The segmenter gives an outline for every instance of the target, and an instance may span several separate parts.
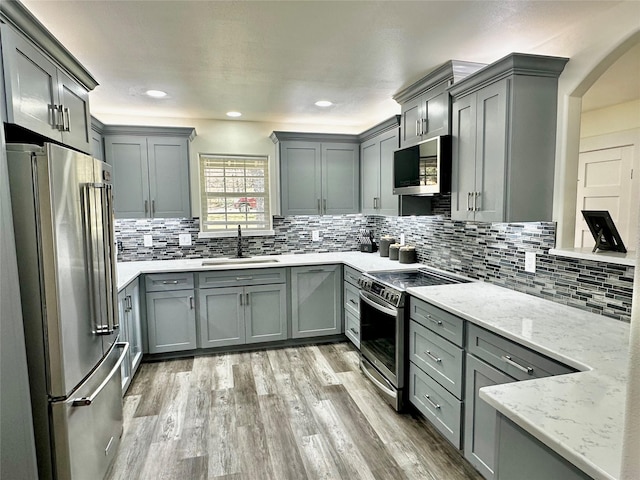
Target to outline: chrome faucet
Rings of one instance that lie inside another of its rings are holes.
[[[238,225],[237,244],[237,249],[236,258],[242,258],[243,256],[242,246],[242,242],[241,225]]]

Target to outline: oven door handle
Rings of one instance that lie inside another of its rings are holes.
[[[360,299],[369,305],[377,310],[389,315],[393,316],[397,316],[398,310],[394,307],[386,306],[377,301],[372,297],[365,292],[361,291],[360,294]]]
[[[361,370],[369,380],[381,390],[391,397],[396,399],[397,393],[392,390],[392,389],[385,385],[372,375],[364,365],[361,365]]]

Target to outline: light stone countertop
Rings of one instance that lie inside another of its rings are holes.
[[[385,257],[380,257],[378,252],[373,253],[351,252],[332,252],[328,253],[281,255],[260,257],[251,257],[255,259],[263,258],[268,259],[277,259],[279,262],[269,263],[255,263],[230,265],[226,264],[218,265],[202,265],[203,260],[222,260],[218,258],[212,259],[165,260],[130,262],[119,262],[117,266],[118,280],[117,285],[119,291],[140,274],[149,273],[225,270],[238,270],[264,268],[289,267],[311,265],[344,264],[363,272],[367,272],[391,270],[413,270],[423,265],[419,264],[401,264],[397,261],[392,261]]]
[[[486,283],[473,283],[407,289],[410,294],[448,311],[478,325],[577,369],[577,373],[487,387],[480,389],[480,397],[507,417],[594,479],[620,479],[628,357],[629,324]]]

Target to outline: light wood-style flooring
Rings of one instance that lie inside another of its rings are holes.
[[[481,480],[480,476],[462,457],[459,452],[439,436],[426,421],[413,415],[396,413],[380,398],[372,385],[360,371],[358,353],[348,342],[239,353],[231,353],[143,364],[124,398],[124,432],[116,459],[108,479],[199,480],[209,479],[232,480],[376,479],[385,480]]]

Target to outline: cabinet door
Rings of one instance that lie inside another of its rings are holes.
[[[342,319],[342,296],[340,266],[307,267],[296,267],[291,269],[292,334],[293,338],[298,338],[338,334],[343,332]]]
[[[475,200],[475,220],[486,222],[499,222],[504,220],[505,216],[506,163],[507,147],[507,114],[508,80],[506,79],[483,88],[477,92],[477,106],[476,119],[477,123],[476,144],[476,150],[475,191],[480,194]]]
[[[496,455],[496,438],[497,412],[479,397],[479,389],[486,386],[495,385],[513,382],[512,378],[471,355],[467,354],[466,359],[465,415],[464,442],[464,457],[488,480],[493,480]]]
[[[453,125],[452,132],[452,162],[451,215],[453,220],[474,220],[474,213],[472,209],[472,196],[475,190],[476,135],[476,95],[472,94],[456,100],[453,105],[452,112]]]
[[[418,134],[419,122],[421,122],[423,117],[423,96],[419,96],[405,102],[401,107],[401,147],[406,147],[418,143],[422,137]]]
[[[129,342],[129,325],[126,292],[124,290],[118,294],[118,309],[120,329],[119,340],[121,342]],[[124,394],[131,380],[131,353],[129,349],[129,353],[122,363],[120,368],[121,374],[121,382],[122,394]]]
[[[105,139],[105,148],[106,160],[112,167],[112,176],[114,199],[114,210],[116,218],[144,218],[149,216],[149,178],[147,156],[147,146],[145,137],[127,136],[122,135],[111,136],[107,135]]]
[[[183,290],[181,291],[153,292],[146,294],[147,306],[148,337],[149,353],[161,353],[196,349],[196,326],[194,298],[194,290]]]
[[[286,285],[282,284],[245,287],[245,325],[246,343],[254,343],[281,340],[286,340],[287,334]]]
[[[91,130],[91,124],[89,108],[89,98],[88,91],[61,71],[58,72],[59,102],[64,109],[64,124],[62,132],[62,142],[65,144],[87,153],[91,153],[91,144],[90,140]]]
[[[292,141],[280,143],[281,199],[282,215],[319,215],[321,211],[322,192],[321,183],[321,148],[319,143],[311,142],[300,142]]]
[[[380,144],[378,136],[361,145],[361,210],[363,214],[377,214],[377,210],[380,194]]]
[[[136,280],[126,288],[125,292],[128,299],[128,320],[129,324],[128,335],[130,345],[131,371],[132,378],[134,376],[141,362],[143,354],[142,325],[140,302],[140,292],[139,281]]]
[[[359,201],[360,197],[359,188],[360,179],[359,174],[359,149],[357,144],[331,143],[323,143],[322,148],[322,189],[323,213],[331,215],[356,213],[360,211]]]
[[[2,25],[1,31],[2,39],[2,58],[4,65],[4,77],[7,112],[7,121],[21,126],[49,138],[61,140],[61,133],[54,125],[55,121],[53,107],[58,104],[57,68],[29,42],[16,33],[7,25]]]
[[[91,156],[99,160],[104,161],[104,152],[103,139],[102,135],[95,131],[91,129]]]
[[[188,142],[186,138],[172,137],[147,137],[149,172],[149,179],[150,213],[152,218],[186,218],[191,216],[190,205]]]
[[[244,309],[245,297],[243,287],[200,289],[198,294],[199,316],[199,323],[200,327],[198,344],[199,348],[216,347],[241,344],[245,344]]]
[[[394,153],[398,148],[398,130],[397,128],[383,134],[379,137],[380,147],[380,193],[378,203],[378,214],[396,216],[398,215],[398,196],[393,194],[393,163]]]
[[[449,134],[449,93],[445,91],[435,96],[425,99],[424,104],[424,110],[426,113],[426,125],[423,127],[425,131],[422,136],[423,140],[437,136]]]

